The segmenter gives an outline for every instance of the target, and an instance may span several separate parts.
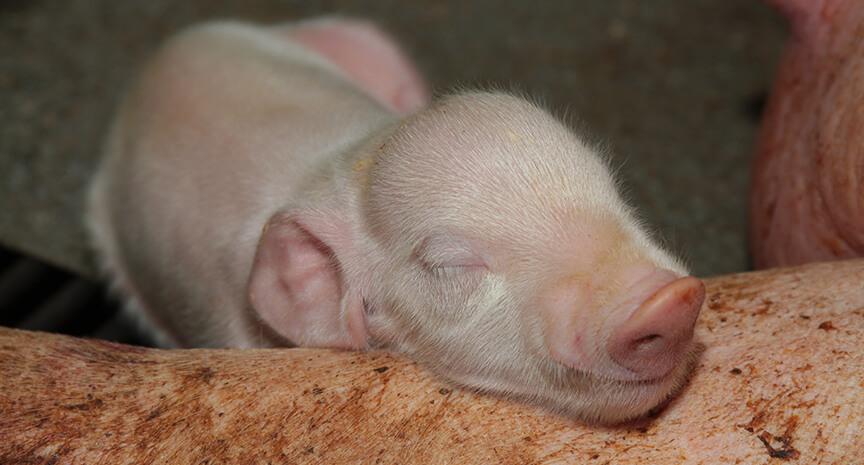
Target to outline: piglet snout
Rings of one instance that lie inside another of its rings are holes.
[[[625,320],[614,329],[607,343],[606,349],[611,359],[616,363],[630,371],[640,379],[651,379],[661,377],[670,372],[683,358],[688,352],[692,338],[695,322],[705,297],[705,286],[699,279],[692,277],[683,277],[675,280],[663,286],[644,302]]]

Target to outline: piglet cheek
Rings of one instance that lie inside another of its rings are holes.
[[[556,361],[576,370],[594,372],[600,364],[598,357],[597,344],[593,342],[599,335],[600,328],[596,321],[587,314],[592,305],[592,292],[588,283],[573,279],[559,284],[547,292],[545,301],[542,305],[544,321],[546,329],[546,345],[552,358]]]

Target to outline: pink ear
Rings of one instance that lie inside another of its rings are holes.
[[[339,253],[351,246],[351,226],[335,214],[305,211],[279,212],[268,221],[259,243],[249,282],[249,292],[251,303],[262,319],[277,332],[300,347],[361,348],[365,343],[365,329],[362,298],[346,285],[339,266]]]
[[[361,21],[323,19],[315,20],[281,29],[281,33],[326,57],[345,72],[359,87],[383,104],[401,114],[407,114],[418,111],[430,103],[430,94],[425,80],[411,61],[390,37],[371,24]]]

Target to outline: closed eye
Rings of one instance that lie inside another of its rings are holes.
[[[428,273],[437,278],[447,278],[470,273],[479,273],[488,271],[488,267],[484,265],[446,265],[424,264],[424,267]]]
[[[472,245],[454,235],[445,233],[438,233],[425,238],[414,250],[414,256],[422,265],[426,271],[434,275],[444,277],[459,274],[483,271],[488,269],[484,260]]]

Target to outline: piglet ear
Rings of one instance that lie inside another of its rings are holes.
[[[351,225],[338,214],[305,210],[294,210],[278,213],[269,220],[260,239],[250,277],[248,288],[251,303],[261,318],[277,332],[300,347],[359,348],[365,344],[365,330],[362,299],[354,289],[347,285],[339,263],[339,255],[353,246]]]

